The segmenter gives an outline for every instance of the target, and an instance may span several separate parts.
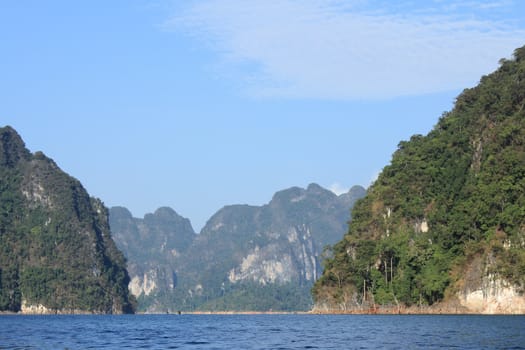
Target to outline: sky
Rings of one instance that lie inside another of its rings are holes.
[[[32,152],[42,151],[68,173],[81,181],[90,194],[101,199],[108,206],[126,206],[136,218],[155,211],[158,207],[169,206],[191,221],[197,233],[213,214],[226,204],[262,205],[270,201],[275,192],[294,186],[305,187],[314,182],[340,195],[354,185],[369,186],[388,163],[399,142],[417,134],[427,134],[445,111],[452,110],[456,96],[496,69],[501,58],[511,58],[514,49],[525,45],[525,0],[456,1],[452,0],[401,1],[371,0],[199,0],[88,0],[1,0],[0,5],[0,126],[14,126]]]

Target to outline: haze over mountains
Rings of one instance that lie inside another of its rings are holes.
[[[211,217],[198,235],[194,232],[189,221],[169,208],[160,208],[152,214],[148,214],[142,219],[133,218],[127,209],[120,207],[110,208],[110,222],[114,239],[127,258],[131,278],[130,289],[138,298],[140,310],[154,312],[184,310],[306,310],[311,307],[310,288],[321,272],[321,257],[324,246],[338,242],[346,231],[351,208],[356,200],[364,196],[365,190],[357,185],[348,192],[339,196],[315,184],[310,184],[307,189],[296,187],[277,192],[269,203],[262,206],[232,205],[224,207]]]
[[[121,313],[134,311],[135,301],[131,294],[138,296],[138,306],[141,311],[158,312],[185,310],[308,310],[312,304],[310,289],[322,271],[321,262],[324,246],[337,242],[345,234],[352,205],[365,194],[364,188],[357,186],[339,196],[315,184],[309,185],[306,189],[295,187],[277,192],[268,204],[261,206],[237,205],[225,206],[212,216],[199,234],[195,233],[189,221],[165,206],[141,219],[134,218],[123,206],[106,209],[101,201],[90,197],[79,182],[59,169],[55,163],[41,152],[30,153],[14,129],[5,126],[0,132],[0,311],[32,313]],[[127,271],[124,257],[117,247],[127,256]]]
[[[422,312],[525,313],[525,46],[516,50],[513,59],[501,61],[498,71],[481,78],[479,85],[460,94],[453,110],[443,114],[432,131],[427,136],[417,135],[400,143],[389,164],[367,191],[357,186],[340,197],[314,183],[304,188],[293,187],[276,193],[268,204],[262,206],[232,205],[224,207],[211,217],[198,235],[187,220],[166,206],[138,220],[124,207],[115,207],[108,211],[100,200],[89,196],[78,180],[65,173],[41,152],[31,153],[15,130],[9,126],[0,129],[0,311],[48,313],[116,313],[133,312],[135,299],[128,292],[138,296],[139,310],[151,312],[173,312],[179,310],[203,310],[298,311],[312,308],[310,291],[313,284],[314,311],[373,312],[378,310]],[[128,259],[128,275],[123,254],[118,250],[113,237]]]

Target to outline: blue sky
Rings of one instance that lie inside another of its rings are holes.
[[[465,88],[475,86],[481,76],[497,68],[499,58],[510,58],[514,49],[525,44],[525,2],[516,0],[472,1],[441,1],[233,0],[176,1],[168,0],[63,1],[7,0],[0,1],[0,124],[15,126],[31,151],[41,150],[56,161],[61,168],[81,181],[91,195],[101,198],[107,206],[124,205],[138,218],[166,204],[190,220],[197,231],[213,213],[228,203],[262,205],[278,190],[315,182],[338,193],[358,184],[367,187],[389,161],[400,140],[429,132],[443,112],[452,109],[455,97]]]

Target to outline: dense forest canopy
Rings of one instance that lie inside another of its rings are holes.
[[[478,86],[465,90],[458,96],[453,111],[443,114],[431,132],[427,136],[415,135],[408,141],[401,142],[390,163],[370,188],[366,197],[356,204],[352,212],[353,219],[345,238],[331,248],[330,257],[325,260],[325,272],[314,287],[313,294],[317,303],[343,308],[372,303],[386,305],[430,305],[453,296],[462,285],[469,282],[465,272],[474,261],[480,261],[486,274],[497,275],[523,292],[525,285],[525,47],[515,50],[513,59],[500,61],[500,68],[490,75],[482,77]]]
[[[21,311],[26,306],[34,306],[62,312],[120,313],[133,311],[133,302],[128,293],[128,277],[123,256],[117,249],[110,235],[107,210],[100,200],[90,197],[79,182],[59,169],[55,163],[41,152],[33,154],[28,151],[19,135],[10,127],[0,128],[0,311]]]

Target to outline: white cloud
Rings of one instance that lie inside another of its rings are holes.
[[[314,0],[308,1],[284,0],[277,1],[265,0],[205,0],[194,3],[165,23],[167,28],[184,31],[205,42],[222,57],[222,69],[235,72],[233,78],[241,80],[243,89],[256,96],[334,99],[374,99],[439,92],[467,87],[476,83],[480,76],[495,69],[500,58],[509,57],[513,49],[524,44],[525,29],[512,27],[481,9],[507,6],[505,1],[479,2],[431,1],[428,6],[409,7],[407,2]]]
[[[345,187],[339,183],[333,183],[329,188],[330,191],[339,196],[340,195],[348,192],[350,188],[346,187]]]
[[[381,169],[381,171],[377,171],[372,175],[370,180],[368,184],[366,185],[369,186],[370,186],[374,184],[378,178],[382,171]]]

